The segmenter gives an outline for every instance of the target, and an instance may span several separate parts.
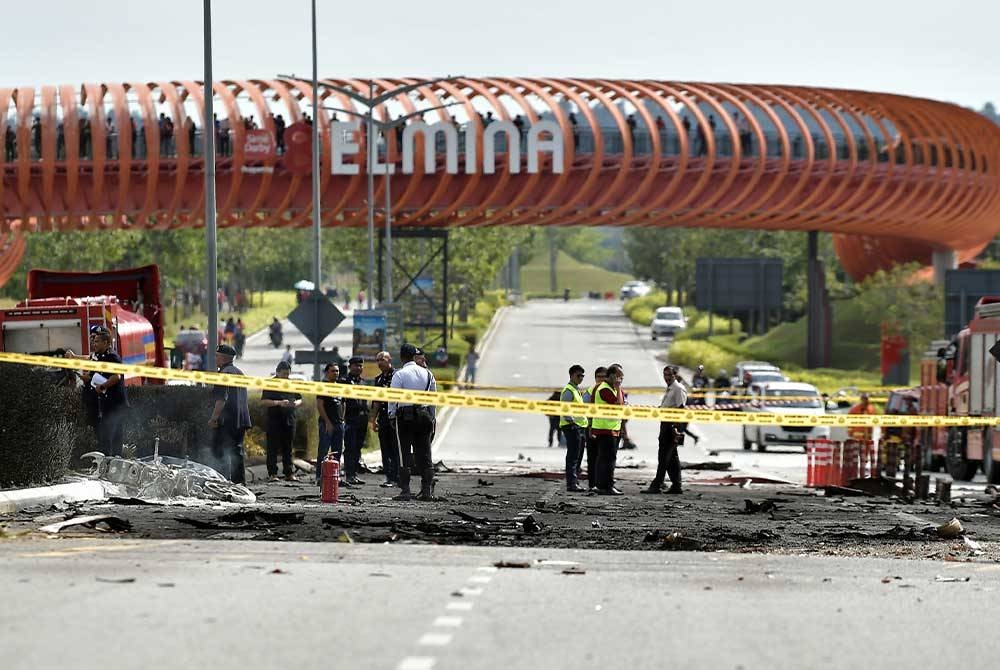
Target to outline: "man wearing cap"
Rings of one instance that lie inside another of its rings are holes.
[[[388,488],[398,485],[399,471],[399,449],[394,422],[389,418],[387,402],[379,401],[373,401],[371,408],[371,426],[378,436],[382,458],[385,481],[380,486]],[[392,364],[391,355],[388,351],[381,351],[376,356],[376,362],[381,372],[374,382],[377,387],[389,388],[395,371]]]
[[[214,403],[212,413],[208,423],[213,432],[211,450],[215,465],[223,475],[228,474],[231,481],[240,484],[245,483],[244,434],[252,426],[246,388],[217,385],[211,390]],[[215,354],[217,370],[222,374],[243,375],[242,371],[232,364],[237,352],[231,345],[220,344]]]
[[[322,463],[326,458],[328,453],[333,453],[335,459],[339,462],[343,448],[344,426],[344,408],[340,397],[330,396],[316,396],[316,403],[319,416],[319,439],[317,455],[316,484],[321,486],[321,475]],[[339,378],[339,368],[337,364],[330,362],[324,368],[324,383],[337,383]],[[346,482],[342,473],[341,484]]]
[[[262,394],[261,404],[267,408],[266,423],[267,442],[266,447],[266,463],[269,481],[277,481],[277,459],[280,452],[282,460],[283,476],[288,481],[294,481],[292,462],[292,445],[294,440],[296,408],[302,404],[300,393],[266,389]],[[276,365],[275,378],[288,380],[291,368],[290,364],[283,360]]]
[[[122,456],[125,422],[129,404],[122,374],[104,374],[87,371],[82,374],[84,385],[84,401],[91,416],[97,437],[99,451],[109,456]],[[103,324],[90,327],[91,356],[77,355],[71,350],[66,350],[64,355],[68,358],[89,359],[101,362],[123,364],[122,358],[112,349],[112,337],[110,331]]]
[[[343,401],[344,407],[344,463],[347,485],[356,486],[366,484],[359,477],[361,454],[366,440],[368,428],[369,407],[367,400],[346,397]],[[364,385],[361,375],[364,361],[361,356],[352,356],[348,362],[348,374],[340,380],[340,383],[350,385]]]
[[[433,413],[428,406],[405,403],[389,402],[389,417],[395,419],[400,450],[400,482],[401,492],[395,499],[402,500],[411,500],[410,477],[413,469],[421,474],[421,490],[417,497],[421,500],[431,500],[433,488],[433,469],[431,453],[431,439],[434,423]],[[417,364],[414,360],[418,350],[414,345],[405,342],[400,349],[400,358],[403,363],[402,368],[396,371],[391,380],[391,388],[418,391],[436,391],[436,383],[430,371]]]

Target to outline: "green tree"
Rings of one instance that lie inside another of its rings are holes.
[[[930,341],[939,337],[942,330],[944,307],[943,287],[936,285],[933,281],[919,277],[917,273],[921,268],[920,264],[913,263],[894,267],[887,271],[881,270],[872,275],[859,285],[857,295],[854,299],[860,308],[865,319],[874,324],[884,325],[887,335],[901,335],[911,344],[911,351],[917,351]]]

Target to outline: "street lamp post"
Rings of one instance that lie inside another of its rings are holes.
[[[203,6],[204,38],[204,111],[203,120],[205,179],[206,276],[206,281],[209,294],[207,303],[208,311],[208,322],[207,333],[208,349],[206,354],[205,369],[215,371],[214,358],[218,343],[217,259],[215,138],[214,117],[214,101],[212,59],[211,0],[204,0]]]
[[[447,108],[462,103],[454,102],[417,111],[390,121],[380,121],[374,118],[375,108],[399,96],[404,95],[419,88],[454,79],[452,76],[420,81],[384,92],[377,96],[374,95],[374,81],[368,80],[368,96],[361,95],[351,88],[338,86],[325,82],[315,84],[340,93],[355,101],[365,108],[364,113],[333,107],[326,107],[322,109],[342,113],[361,119],[366,128],[368,149],[367,176],[368,261],[367,266],[367,309],[373,309],[375,274],[375,248],[374,244],[375,232],[374,174],[371,168],[377,160],[377,146],[375,140],[375,130],[377,129],[385,134],[415,117],[431,111]],[[391,239],[391,210],[387,173],[386,204],[386,246],[389,257],[387,275],[391,275],[392,270]],[[391,276],[387,283],[389,290],[389,299],[392,299]],[[318,115],[314,112],[314,128],[318,123]],[[281,78],[294,80],[299,78],[279,75]],[[318,97],[314,88],[314,106]],[[314,164],[314,175],[318,175],[318,169]]]

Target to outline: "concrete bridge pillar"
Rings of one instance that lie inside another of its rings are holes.
[[[943,285],[945,280],[945,271],[958,268],[957,257],[957,252],[949,249],[942,250],[935,250],[932,254],[932,263],[935,283],[939,285]]]

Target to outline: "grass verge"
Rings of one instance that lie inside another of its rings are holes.
[[[635,278],[627,273],[613,272],[600,267],[578,261],[562,251],[559,250],[556,265],[558,289],[556,295],[550,291],[549,276],[550,278],[549,258],[547,252],[535,254],[529,262],[521,268],[521,284],[522,292],[533,297],[562,297],[562,291],[568,288],[573,296],[585,295],[590,292],[597,292],[601,293],[612,292],[617,296],[622,284]]]

